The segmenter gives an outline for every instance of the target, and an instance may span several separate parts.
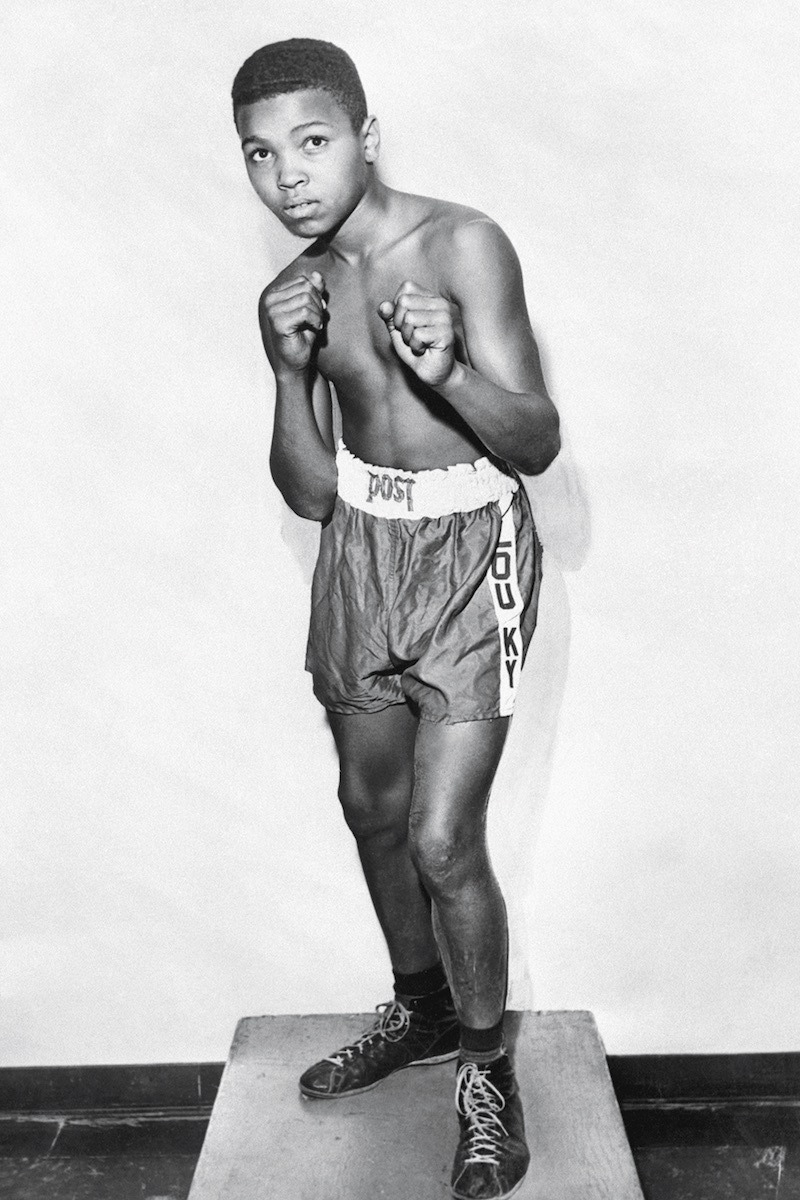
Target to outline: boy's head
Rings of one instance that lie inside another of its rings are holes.
[[[358,133],[368,114],[364,91],[354,63],[345,52],[333,44],[315,39],[294,38],[264,46],[249,57],[237,72],[232,89],[234,117],[240,107],[279,95],[310,89],[321,89],[331,94],[348,115],[354,130]]]
[[[287,228],[300,237],[315,238],[332,234],[352,213],[374,180],[371,169],[378,156],[379,136],[377,121],[368,115],[363,89],[354,65],[343,51],[328,43],[310,39],[292,39],[263,47],[245,61],[236,76],[232,91],[235,119],[250,180],[259,198]]]

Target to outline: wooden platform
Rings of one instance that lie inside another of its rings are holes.
[[[371,1022],[371,1015],[344,1015],[251,1017],[239,1022],[188,1200],[446,1200],[458,1130],[453,1102],[455,1063],[407,1069],[360,1096],[334,1101],[304,1101],[299,1096],[296,1079],[305,1067],[356,1037]],[[532,1163],[517,1200],[643,1200],[593,1016],[587,1012],[509,1013],[507,1029],[523,1098]]]

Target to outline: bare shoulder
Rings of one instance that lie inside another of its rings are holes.
[[[455,283],[465,271],[473,278],[486,269],[501,276],[518,271],[518,259],[511,240],[493,218],[477,209],[455,203],[421,197],[414,197],[424,218],[422,232],[428,253],[442,267],[442,274]]]
[[[323,260],[325,256],[315,244],[304,251],[282,269],[267,285],[263,290],[260,297],[261,304],[270,294],[296,279],[310,275],[312,271],[324,272]]]

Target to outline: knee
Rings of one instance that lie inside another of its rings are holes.
[[[347,826],[358,841],[364,841],[380,839],[388,844],[398,844],[406,840],[408,831],[407,815],[408,799],[401,788],[384,788],[377,789],[360,780],[342,777],[338,794]]]
[[[416,868],[429,894],[435,899],[444,899],[459,892],[480,869],[480,864],[486,850],[482,832],[437,825],[428,820],[412,816],[409,826],[409,849]]]

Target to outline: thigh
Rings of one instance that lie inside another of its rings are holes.
[[[410,586],[400,592],[389,629],[398,648],[396,657],[409,663],[403,674],[403,691],[418,708],[424,720],[465,725],[512,715],[523,661],[535,626],[541,568],[541,552],[526,495],[521,487],[504,513],[498,503],[476,511],[450,515],[446,530],[433,521],[415,538],[416,566],[408,575]],[[421,629],[424,635],[407,641]],[[486,733],[478,733],[477,740],[486,740]]]
[[[327,713],[338,752],[340,767],[340,798],[349,818],[369,821],[371,817],[407,821],[413,792],[415,743],[419,722],[405,703],[387,707],[377,712],[353,714]]]
[[[415,782],[411,820],[416,829],[432,839],[458,840],[483,831],[489,793],[508,732],[509,718],[500,718],[451,724],[421,721],[415,743]]]
[[[331,521],[322,530],[319,555],[312,587],[312,602],[305,668],[312,673],[315,695],[327,710],[349,715],[378,714],[387,708],[404,702],[403,688],[388,651],[386,625],[391,593],[394,586],[391,521],[373,517],[337,498]]]

